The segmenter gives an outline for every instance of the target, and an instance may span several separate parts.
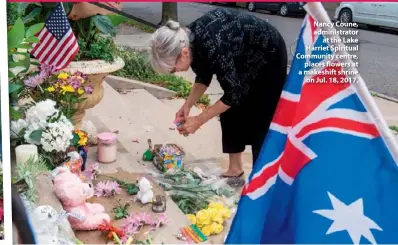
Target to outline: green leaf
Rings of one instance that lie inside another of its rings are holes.
[[[19,45],[18,44],[17,48],[22,49],[29,49],[33,48],[30,44],[24,43]]]
[[[38,43],[41,41],[37,38],[39,37],[34,36],[30,36],[32,37],[27,38],[26,37],[24,41],[28,43]]]
[[[25,24],[30,22],[34,20],[36,16],[40,15],[42,11],[42,8],[40,7],[33,9],[29,14],[24,17],[23,21]]]
[[[31,139],[34,141],[40,142],[42,135],[43,131],[42,133],[42,130],[36,130],[32,132],[29,137]]]
[[[116,27],[118,26],[125,21],[126,21],[127,18],[123,16],[115,14],[111,14],[113,15],[108,15],[106,16],[110,19],[113,26]]]
[[[10,71],[8,71],[8,77],[10,78],[14,78],[15,76],[15,74]]]
[[[7,32],[8,50],[10,50],[17,47],[17,46],[23,42],[25,35],[25,27],[23,22],[21,18],[18,18],[11,30]]]
[[[9,93],[13,93],[17,91],[23,87],[21,84],[14,83],[10,83],[9,86]]]
[[[40,23],[30,26],[26,32],[26,36],[27,38],[30,37],[34,36],[36,34],[42,30],[44,26],[44,23]]]
[[[21,113],[13,108],[13,106],[10,106],[9,109],[10,116],[11,120],[15,120],[13,121],[20,119],[21,117]]]
[[[20,2],[22,3],[18,3],[18,13],[20,14],[24,14],[24,13],[26,9],[29,5],[31,3],[25,2]]]
[[[114,27],[109,17],[107,16],[101,15],[97,15],[92,17],[94,24],[99,30],[101,32],[104,34],[116,35],[116,32]]]

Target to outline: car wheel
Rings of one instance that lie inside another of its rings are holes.
[[[248,11],[253,12],[256,10],[255,7],[255,3],[253,2],[249,2],[247,5],[247,7]]]
[[[280,7],[279,12],[281,16],[287,16],[289,13],[289,9],[287,4],[282,4]]]
[[[352,13],[350,9],[342,9],[339,14],[339,16],[338,20],[343,23],[351,23],[352,21]]]

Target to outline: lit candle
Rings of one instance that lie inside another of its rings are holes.
[[[36,145],[28,144],[26,145],[20,145],[15,148],[16,158],[16,163],[18,164],[27,162],[30,158],[37,159],[38,159],[38,149]]]

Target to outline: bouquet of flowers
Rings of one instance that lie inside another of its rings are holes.
[[[93,88],[89,83],[86,76],[80,72],[76,72],[72,74],[64,72],[56,73],[53,66],[46,65],[42,65],[39,71],[34,72],[24,80],[25,90],[25,95],[29,95],[36,102],[48,99],[50,99],[57,102],[57,108],[68,118],[72,118],[76,111],[75,108],[77,103],[81,102],[85,99],[84,95],[92,94]]]
[[[73,138],[73,133],[74,127],[72,123],[56,106],[56,102],[50,99],[46,99],[46,100],[35,103],[28,108],[25,112],[24,118],[21,118],[15,121],[11,121],[11,138],[13,142],[34,144],[38,146],[41,153],[50,159],[54,166],[61,163],[66,155],[66,151],[71,145],[71,141]]]

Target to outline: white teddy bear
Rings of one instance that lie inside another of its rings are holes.
[[[152,187],[150,181],[144,177],[138,181],[138,186],[139,190],[137,194],[137,198],[142,204],[146,204],[152,202],[154,194],[152,190]]]

